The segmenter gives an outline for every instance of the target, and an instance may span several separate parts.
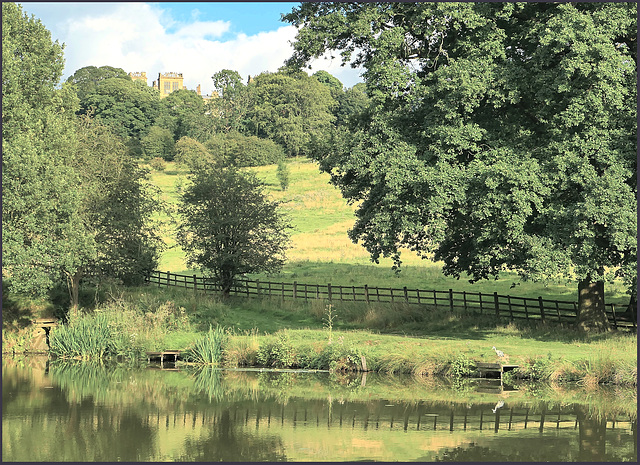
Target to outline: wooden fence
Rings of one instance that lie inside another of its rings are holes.
[[[399,303],[429,306],[435,308],[461,309],[499,317],[507,317],[511,319],[521,319],[547,321],[573,322],[577,315],[577,302],[552,300],[502,295],[497,293],[487,294],[478,292],[430,290],[360,286],[344,286],[329,284],[314,284],[275,282],[243,279],[237,281],[235,286],[229,291],[232,295],[252,297],[275,297],[283,299],[319,299],[331,302]],[[160,286],[175,286],[202,292],[216,293],[221,291],[221,287],[213,282],[210,278],[166,272],[155,271],[147,275],[145,281]],[[628,312],[626,308],[616,308],[615,304],[605,304],[605,311],[612,326],[617,329],[636,329],[636,312]]]

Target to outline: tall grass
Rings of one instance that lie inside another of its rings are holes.
[[[221,363],[224,346],[228,337],[223,327],[217,325],[215,329],[210,326],[207,334],[203,337],[195,341],[189,351],[187,357],[190,362],[205,365],[217,365]]]
[[[115,330],[107,314],[100,312],[77,318],[70,324],[60,326],[53,331],[50,338],[50,349],[52,354],[64,358],[97,359],[112,356],[129,356],[136,351],[128,339],[127,335]]]

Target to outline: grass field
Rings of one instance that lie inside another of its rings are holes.
[[[342,198],[338,189],[329,184],[329,175],[320,172],[316,163],[304,158],[296,158],[289,162],[290,179],[289,188],[283,192],[276,177],[276,165],[251,168],[266,184],[266,190],[273,199],[283,202],[283,211],[288,214],[294,227],[291,239],[292,247],[288,252],[288,261],[281,272],[276,274],[255,274],[252,279],[319,284],[351,285],[427,289],[491,293],[496,292],[505,295],[562,300],[577,300],[577,283],[558,280],[545,283],[522,282],[515,272],[504,272],[498,280],[488,280],[471,284],[464,278],[457,280],[442,274],[442,263],[422,259],[406,249],[402,252],[403,268],[398,276],[391,268],[393,262],[389,259],[381,259],[379,265],[371,262],[369,255],[363,247],[352,242],[346,232],[354,225],[354,206],[350,205]],[[174,227],[170,223],[170,215],[164,214],[158,217],[165,225],[162,234],[167,247],[161,258],[159,270],[178,273],[199,274],[199,270],[187,269],[183,251],[176,245]],[[163,200],[173,207],[175,216],[179,189],[186,181],[187,173],[181,170],[173,163],[168,163],[165,171],[154,171],[151,175],[151,182],[162,190]],[[605,285],[607,303],[625,305],[629,302],[622,282],[616,281]]]

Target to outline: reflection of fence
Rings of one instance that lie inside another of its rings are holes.
[[[250,297],[275,297],[283,299],[320,299],[333,302],[399,303],[421,305],[440,308],[472,310],[484,314],[513,319],[544,320],[571,322],[575,320],[577,313],[577,302],[550,300],[541,298],[530,298],[477,292],[428,290],[361,286],[344,286],[328,284],[313,284],[276,282],[253,280],[239,280],[231,290],[231,294]],[[220,292],[221,288],[209,278],[165,272],[153,271],[146,278],[146,282],[160,286],[176,286],[206,292]],[[605,309],[609,320],[613,327],[636,329],[636,314],[626,310],[622,312],[613,304],[606,304]]]
[[[395,409],[385,408],[363,409],[353,403],[333,404],[330,409],[325,405],[315,405],[307,407],[274,404],[255,407],[230,407],[228,419],[232,425],[267,429],[271,427],[296,426],[335,428],[418,431],[477,431],[522,430],[531,429],[543,433],[545,429],[562,430],[573,430],[579,427],[579,417],[572,411],[554,410],[533,412],[528,408],[508,408],[498,409],[494,412],[491,406],[475,407],[470,409],[430,410],[422,407]],[[147,420],[151,424],[170,426],[189,425],[217,425],[220,421],[221,411],[187,410],[181,413],[163,414],[159,412],[149,414]],[[635,433],[637,429],[637,419],[626,416],[615,416],[603,420],[607,430],[615,430]]]

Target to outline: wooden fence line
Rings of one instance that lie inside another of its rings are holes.
[[[443,307],[452,311],[456,309],[477,311],[481,314],[493,315],[513,319],[565,321],[570,322],[575,321],[577,314],[577,303],[572,301],[563,301],[503,295],[497,293],[487,294],[481,292],[425,290],[418,289],[359,286],[345,286],[326,284],[289,283],[240,279],[230,291],[232,295],[251,297],[277,297],[283,300],[290,299],[318,299],[333,302],[398,303],[414,305],[428,305],[436,308]],[[215,293],[221,291],[221,287],[208,278],[167,272],[155,271],[145,276],[145,282],[162,286],[175,286],[198,291]],[[636,329],[636,314],[617,310],[615,304],[606,304],[605,309],[608,319],[614,328]]]

